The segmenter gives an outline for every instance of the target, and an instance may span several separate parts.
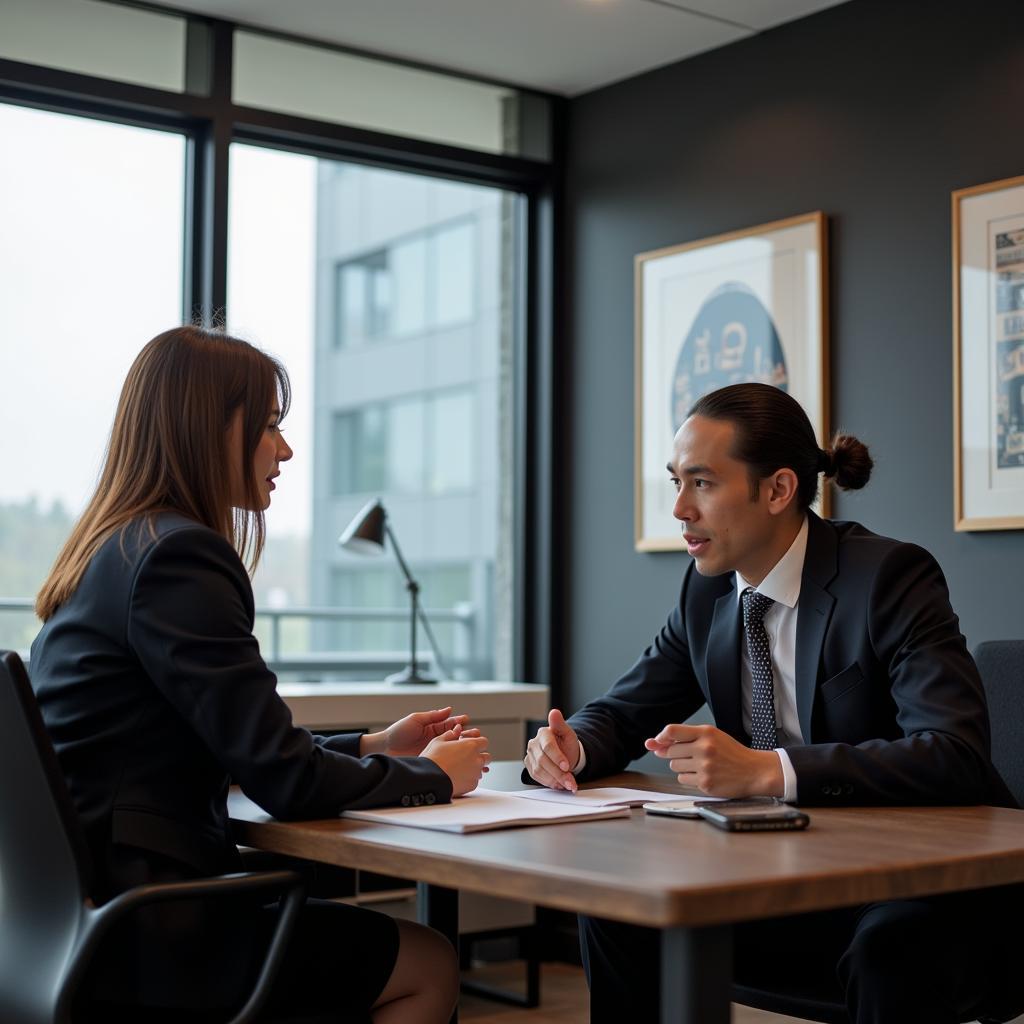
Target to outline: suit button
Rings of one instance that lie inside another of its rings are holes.
[[[423,803],[423,798],[421,794],[415,794],[412,799],[413,806],[419,806]]]
[[[425,798],[425,802],[429,805],[433,805],[436,801],[436,796],[432,793],[428,793]]]
[[[404,808],[410,806],[411,802],[409,795],[403,795],[401,799],[401,804]]]
[[[823,786],[821,790],[822,794],[826,795],[830,795],[831,790],[829,786]]]
[[[852,784],[846,784],[843,788],[845,794],[849,795],[854,792],[854,788]]]

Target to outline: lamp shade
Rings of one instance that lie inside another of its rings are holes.
[[[338,542],[341,547],[358,554],[383,554],[384,548],[386,514],[380,499],[375,499],[370,502],[352,519],[339,538]]]

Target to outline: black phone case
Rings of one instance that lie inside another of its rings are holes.
[[[730,831],[759,831],[782,830],[798,830],[808,827],[810,818],[801,812],[794,812],[791,816],[769,817],[761,817],[751,816],[750,818],[730,817],[716,813],[712,808],[697,808],[701,817],[720,828]]]

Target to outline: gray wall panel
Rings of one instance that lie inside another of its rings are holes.
[[[570,711],[604,689],[652,638],[675,595],[686,555],[633,552],[633,255],[643,251],[819,209],[829,214],[831,231],[832,425],[847,428],[870,444],[878,462],[875,477],[862,493],[837,498],[834,515],[928,547],[944,566],[968,642],[1024,635],[1017,580],[1024,567],[1024,532],[956,534],[952,526],[952,428],[950,191],[960,187],[1024,173],[1024,21],[1019,0],[917,3],[855,1],[697,58],[591,93],[571,102],[568,152],[566,293],[569,297],[566,411],[566,603],[563,696]]]

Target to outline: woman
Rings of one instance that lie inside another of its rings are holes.
[[[272,815],[283,818],[329,817],[349,808],[399,803],[406,795],[444,802],[475,788],[489,758],[485,739],[448,708],[409,716],[381,733],[321,738],[293,726],[253,635],[253,595],[242,557],[254,568],[263,546],[264,519],[281,465],[293,455],[279,427],[289,405],[288,375],[277,362],[245,342],[200,327],[182,327],[158,335],[141,350],[124,383],[99,485],[38,595],[36,610],[44,624],[31,651],[31,673],[40,706],[88,838],[101,899],[138,884],[239,870],[241,862],[229,835],[226,802],[229,778]],[[355,907],[307,904],[273,1001],[290,1010],[335,1008],[342,1017],[370,1011],[377,1021],[447,1021],[457,996],[457,967],[450,945],[431,931]],[[156,909],[114,941],[96,973],[95,998],[164,1007],[239,1001],[256,969],[273,921],[194,906]]]

